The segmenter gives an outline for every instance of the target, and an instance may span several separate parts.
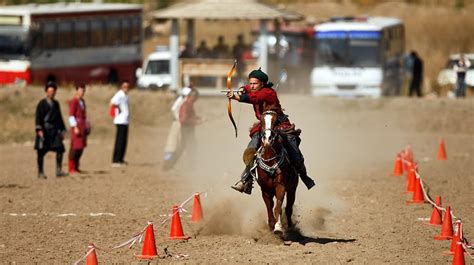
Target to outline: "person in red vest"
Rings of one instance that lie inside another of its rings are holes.
[[[301,141],[299,135],[302,130],[295,129],[295,125],[290,122],[287,115],[285,115],[279,101],[276,91],[272,87],[274,83],[268,82],[268,76],[260,69],[254,70],[249,74],[249,84],[240,88],[239,93],[228,92],[226,97],[245,103],[252,104],[254,109],[257,120],[260,120],[262,113],[269,110],[275,111],[278,115],[279,127],[290,133],[285,134],[283,143],[284,147],[287,152],[292,165],[297,171],[301,179],[308,189],[311,189],[315,184],[313,180],[308,176],[304,162],[304,158],[299,148],[299,145]],[[241,176],[241,180],[231,187],[240,192],[251,194],[253,179],[250,173],[250,168],[254,159],[244,159],[247,163],[244,171]],[[251,139],[244,153],[244,157],[253,157],[258,149],[260,142],[261,125],[258,121],[250,130],[250,135]]]
[[[87,119],[86,112],[86,104],[84,98],[86,87],[83,83],[76,86],[76,92],[74,97],[69,103],[69,116],[68,121],[70,126],[71,136],[71,145],[69,153],[69,161],[68,165],[69,170],[69,174],[79,173],[82,171],[79,169],[80,161],[84,149],[87,145],[87,137],[90,132],[90,124]]]
[[[195,127],[203,122],[203,119],[197,115],[194,108],[194,104],[197,100],[199,95],[198,91],[193,88],[185,98],[180,108],[179,113],[179,119],[181,127],[181,139],[180,154],[186,149],[188,154],[188,158],[191,158],[188,162],[188,166],[194,166],[194,160],[192,160],[195,156]]]

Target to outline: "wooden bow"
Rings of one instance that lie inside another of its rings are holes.
[[[227,81],[226,86],[227,84],[227,90],[229,93],[233,93],[232,90],[231,85],[232,87],[231,79],[232,81],[232,76],[236,68],[237,64],[237,60],[235,60],[233,65],[230,71],[228,72],[227,77]],[[231,121],[235,130],[235,135],[237,139],[237,137],[238,133],[236,124],[232,115],[232,111],[231,98],[229,98],[228,105],[228,114],[229,118]]]

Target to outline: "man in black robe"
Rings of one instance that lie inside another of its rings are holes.
[[[66,131],[65,125],[61,113],[59,102],[54,99],[57,88],[56,84],[49,82],[45,87],[46,97],[38,103],[36,111],[36,139],[34,148],[37,150],[38,177],[43,179],[47,178],[44,172],[44,157],[48,151],[56,152],[56,176],[59,177],[67,176],[67,174],[62,171],[62,165],[63,153],[66,151],[63,143],[64,135]]]
[[[422,97],[421,84],[422,86],[423,78],[423,62],[421,58],[419,56],[416,51],[411,51],[411,55],[413,62],[412,77],[409,89],[409,94],[410,98],[415,93],[418,97]]]

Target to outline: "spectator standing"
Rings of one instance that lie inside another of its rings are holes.
[[[456,97],[460,98],[461,97],[465,97],[465,79],[466,73],[470,67],[471,65],[471,61],[466,58],[465,58],[464,54],[461,54],[459,60],[454,64],[453,69],[456,73],[457,77],[456,86]]]
[[[189,158],[188,165],[192,168],[194,164],[195,152],[195,127],[204,121],[195,113],[194,104],[197,100],[199,95],[197,91],[193,89],[185,98],[180,108],[179,113],[179,119],[181,127],[181,152],[184,152],[184,150],[187,150],[187,157]]]
[[[113,122],[116,126],[116,136],[113,155],[112,166],[117,167],[123,166],[127,164],[125,160],[124,160],[127,144],[129,125],[129,106],[128,93],[130,89],[130,85],[128,81],[123,81],[120,90],[115,93],[110,102],[110,107],[114,110],[112,111],[114,118]]]
[[[176,99],[171,108],[171,111],[173,116],[173,120],[168,134],[164,152],[163,165],[163,170],[168,170],[172,168],[177,161],[181,154],[182,149],[181,146],[181,127],[179,115],[180,109],[185,99],[185,97],[192,91],[191,84],[190,87],[184,87],[181,91],[180,95]]]
[[[422,86],[423,78],[423,62],[421,58],[418,55],[416,51],[411,51],[410,56],[411,54],[412,68],[412,76],[409,88],[409,94],[410,98],[415,92],[418,97],[422,97],[421,84]]]
[[[48,151],[56,152],[56,177],[63,177],[69,175],[62,171],[62,167],[63,153],[65,152],[65,148],[63,142],[66,129],[61,113],[60,104],[55,98],[57,88],[56,83],[48,82],[45,87],[46,97],[39,101],[36,109],[35,120],[36,139],[34,148],[37,152],[38,177],[41,179],[48,179],[44,172],[44,157]]]
[[[68,164],[69,174],[81,173],[81,170],[79,169],[80,161],[84,149],[87,145],[87,136],[89,135],[91,127],[86,114],[86,104],[84,98],[86,88],[85,84],[80,84],[76,86],[76,92],[74,97],[69,103],[69,116],[68,120],[70,128],[71,134],[71,146],[69,152],[69,162]]]

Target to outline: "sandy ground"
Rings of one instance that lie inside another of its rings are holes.
[[[474,239],[473,178],[474,174],[474,100],[434,100],[401,98],[373,100],[317,99],[299,96],[281,95],[282,102],[293,122],[303,129],[302,148],[310,174],[317,180],[317,187],[309,192],[300,184],[294,213],[300,232],[288,235],[294,242],[286,247],[282,240],[267,231],[265,208],[257,187],[250,197],[229,189],[242,170],[241,153],[248,140],[247,129],[254,120],[249,106],[234,106],[234,116],[239,122],[239,136],[236,140],[226,113],[226,99],[202,98],[197,104],[197,111],[208,120],[196,132],[197,156],[193,159],[185,156],[174,170],[165,173],[161,169],[161,158],[169,120],[151,125],[140,125],[132,122],[127,157],[129,167],[110,168],[113,137],[93,136],[81,162],[87,174],[58,178],[53,177],[54,155],[49,153],[46,160],[47,180],[36,179],[35,153],[31,142],[0,145],[0,263],[72,264],[84,254],[89,242],[101,247],[97,252],[99,263],[138,263],[133,254],[141,252],[141,245],[114,250],[110,248],[128,240],[150,221],[154,221],[157,247],[160,257],[155,263],[271,263],[442,264],[451,262],[451,257],[442,254],[451,242],[433,240],[439,229],[426,226],[417,219],[431,216],[431,208],[428,204],[406,206],[405,201],[411,197],[405,193],[405,177],[390,177],[396,153],[408,144],[412,145],[422,176],[428,184],[431,196],[442,195],[443,206],[452,205],[455,215],[463,219],[465,238]],[[187,241],[168,240],[170,223],[158,226],[171,212],[172,205],[178,204],[197,191],[208,192],[201,198],[205,219],[201,224],[190,224],[189,212],[181,215],[185,233],[192,238]],[[439,138],[445,138],[448,161],[436,161]],[[175,256],[179,254],[188,255],[180,260]],[[467,264],[473,264],[466,256]]]

